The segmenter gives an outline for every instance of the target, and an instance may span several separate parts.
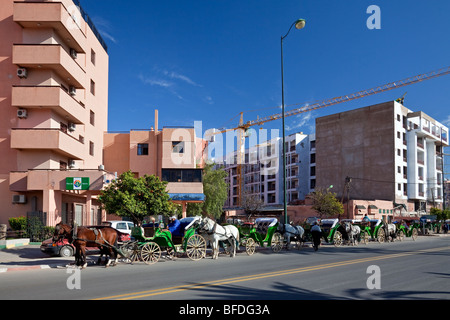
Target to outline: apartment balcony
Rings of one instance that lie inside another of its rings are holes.
[[[79,12],[73,16],[72,13],[77,13],[77,11],[69,12],[62,2],[14,2],[14,9],[13,20],[23,27],[26,28],[52,28],[68,46],[80,53],[85,53],[86,42],[87,44],[86,36],[82,28],[85,24],[84,20]]]
[[[94,170],[90,169],[84,170],[50,170],[42,169],[40,170],[17,171],[9,173],[10,181],[10,185],[9,187],[11,191],[20,192],[24,192],[32,190],[47,190],[50,185],[53,190],[66,190],[66,178],[71,177],[88,177],[90,183],[89,190],[94,191],[94,190],[98,191],[103,189],[108,181],[112,181],[115,177],[114,173],[110,173],[102,170]]]
[[[12,106],[19,108],[23,108],[27,109],[32,108],[41,108],[52,109],[57,114],[71,122],[77,124],[85,124],[87,115],[83,104],[76,100],[68,93],[58,86],[14,86],[12,89]]]
[[[11,130],[11,149],[28,150],[50,150],[75,160],[82,160],[86,152],[84,151],[85,147],[82,142],[68,134],[63,132],[59,129],[36,129],[15,129]]]
[[[50,69],[57,73],[70,86],[81,89],[85,89],[86,77],[86,73],[83,69],[69,54],[61,45],[45,44],[15,44],[13,47],[13,64],[26,68],[41,68]]]

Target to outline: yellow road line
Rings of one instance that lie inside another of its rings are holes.
[[[411,251],[402,253],[385,255],[367,258],[357,259],[326,264],[285,270],[281,270],[272,272],[231,278],[187,285],[177,286],[164,288],[117,295],[99,298],[95,300],[104,300],[117,299],[124,300],[135,299],[184,291],[214,286],[218,286],[235,283],[261,279],[286,275],[305,272],[337,267],[367,262],[396,258],[411,255],[437,251],[448,250],[450,247],[442,247],[440,248],[434,248],[425,250]]]

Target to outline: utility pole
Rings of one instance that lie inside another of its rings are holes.
[[[352,181],[352,178],[348,176],[345,179],[345,181],[342,195],[341,200],[342,205],[344,200],[345,194],[347,195],[347,219],[351,218],[350,217],[349,208],[349,195],[350,185]]]

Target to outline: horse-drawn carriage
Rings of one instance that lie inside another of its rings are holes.
[[[323,235],[326,239],[328,243],[332,243],[333,245],[337,247],[342,245],[346,239],[348,241],[348,237],[346,232],[342,225],[340,224],[338,219],[322,219],[321,222],[321,227]]]
[[[371,240],[377,241],[381,244],[390,240],[392,241],[397,238],[397,229],[395,224],[386,223],[386,222],[380,219],[371,219],[366,223],[361,223],[361,240],[363,243],[367,243]]]
[[[180,223],[176,230],[170,231],[162,228],[157,224],[145,224],[141,227],[134,227],[131,234],[134,239],[125,245],[122,249],[126,254],[130,262],[141,260],[147,264],[153,264],[159,260],[163,251],[165,251],[168,257],[173,259],[178,253],[185,253],[192,260],[200,260],[206,256],[206,242],[204,238],[195,232],[201,219],[200,217],[188,217],[180,220]]]
[[[274,252],[280,252],[283,246],[284,242],[282,233],[279,232],[278,229],[279,224],[277,218],[257,218],[254,224],[250,225],[239,226],[240,235],[241,243],[245,247],[247,255],[253,255],[258,245],[262,247],[271,247]]]
[[[403,241],[406,237],[410,237],[411,239],[415,241],[417,239],[418,235],[418,231],[420,227],[420,225],[419,221],[415,220],[409,221],[404,221],[407,219],[401,219],[401,221],[397,221],[396,225],[397,231],[397,239],[401,241]]]

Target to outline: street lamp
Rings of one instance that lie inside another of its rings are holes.
[[[282,134],[283,138],[282,140],[283,146],[282,151],[283,149],[283,186],[284,208],[284,225],[288,224],[287,207],[287,192],[286,169],[286,157],[285,134],[285,114],[284,91],[284,77],[283,54],[283,41],[287,36],[294,25],[295,25],[296,29],[300,29],[304,28],[306,21],[303,19],[298,19],[291,25],[288,31],[285,35],[281,37],[281,67],[282,101]]]

